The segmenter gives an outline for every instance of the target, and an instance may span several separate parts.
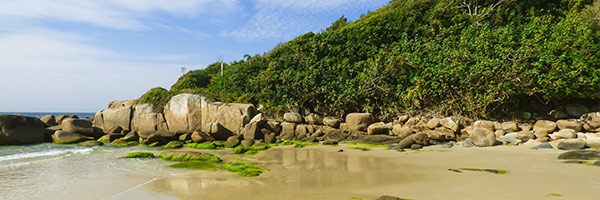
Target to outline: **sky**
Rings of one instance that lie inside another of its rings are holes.
[[[219,61],[230,62],[243,59],[244,55],[263,54],[279,44],[311,31],[316,33],[325,29],[343,15],[353,22],[362,15],[386,5],[390,0],[51,0],[12,0],[0,2],[0,112],[94,112],[106,108],[108,101],[137,98],[153,87],[169,88],[182,74],[182,68],[189,70],[203,68],[207,65]]]

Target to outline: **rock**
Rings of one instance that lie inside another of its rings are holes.
[[[434,118],[430,119],[427,123],[428,124],[426,124],[429,129],[434,129],[442,124],[440,124],[440,119],[438,118]]]
[[[426,133],[422,132],[412,135],[411,137],[415,144],[420,144],[418,145],[426,146],[430,145],[430,142],[429,137]]]
[[[110,133],[101,137],[101,138],[97,140],[100,141],[104,143],[110,143],[114,141],[115,140],[123,138],[125,135],[120,134],[116,133]]]
[[[593,148],[600,149],[600,138],[596,137],[592,137],[594,138],[587,138],[586,141],[586,146],[590,148]]]
[[[411,146],[411,150],[416,150],[421,149],[424,147],[422,145],[416,144],[412,144]]]
[[[241,144],[240,137],[238,136],[232,136],[228,138],[225,143],[225,147],[228,148],[234,148]]]
[[[498,139],[505,144],[517,144],[522,143],[522,140],[519,139],[518,134],[519,136],[518,132],[512,132],[499,137]]]
[[[116,127],[114,127],[110,129],[107,131],[105,132],[108,133],[120,133],[124,131],[122,128],[123,127],[118,126]]]
[[[530,124],[520,124],[518,125],[520,130],[523,131],[531,131],[531,130],[533,126]]]
[[[495,134],[497,139],[499,139],[502,135],[503,137],[506,133],[505,131],[500,129],[501,130],[497,130],[493,133]]]
[[[471,139],[470,138],[466,138],[461,144],[461,146],[466,147],[473,147],[474,145]]]
[[[127,141],[139,141],[139,135],[135,132],[130,132],[126,134],[122,139],[122,140]]]
[[[577,133],[575,130],[571,129],[562,129],[558,131],[553,133],[550,137],[554,140],[563,139],[570,139],[577,138]]]
[[[169,142],[162,147],[166,149],[171,149],[182,148],[184,144],[182,141],[171,141]]]
[[[168,141],[164,137],[159,134],[155,133],[152,133],[146,137],[140,137],[140,143],[143,144],[150,145],[156,143],[159,145],[162,145],[166,143]]]
[[[445,142],[449,141],[456,140],[456,136],[455,132],[451,130],[444,127],[439,127],[434,130],[428,131],[425,133],[436,133],[438,136],[438,138],[434,139],[440,142]],[[431,135],[428,134],[428,135],[431,140]]]
[[[168,152],[164,152],[159,155],[162,159],[170,161],[184,162],[191,161],[196,161],[215,162],[219,162],[222,160],[221,159],[214,155],[209,153],[197,151],[166,151]]]
[[[537,149],[552,149],[553,147],[550,143],[546,142],[544,143],[542,143],[532,148]]]
[[[323,123],[323,118],[317,114],[316,114],[313,113],[308,115],[304,118],[307,124],[312,125],[322,125]]]
[[[406,199],[393,196],[383,195],[385,196],[381,196],[376,199],[377,200],[406,200]]]
[[[586,144],[586,141],[582,139],[565,139],[567,140],[563,140],[558,143],[557,148],[561,150],[574,150],[581,149],[585,148]]]
[[[204,109],[202,114],[203,118],[202,120],[204,123],[217,122],[232,133],[236,135],[239,135],[243,127],[244,127],[259,113],[256,109],[253,104],[248,104],[226,103],[215,102],[213,103],[207,104],[207,109]],[[203,131],[208,132],[208,129]]]
[[[55,132],[52,136],[53,142],[59,144],[71,144],[78,143],[89,140],[93,140],[95,138],[84,136],[80,134],[60,130]]]
[[[566,113],[572,117],[577,118],[579,118],[586,113],[590,112],[590,109],[586,106],[579,104],[569,104],[565,106],[565,109]]]
[[[419,124],[420,120],[419,118],[409,118],[409,120],[408,118],[404,124],[405,127],[411,127],[416,125]]]
[[[509,122],[505,122],[501,123],[501,128],[504,132],[508,133],[513,132],[518,132],[519,130],[519,128],[517,122],[511,121]]]
[[[309,137],[310,135],[308,128],[310,127],[310,125],[300,124],[298,124],[295,129],[295,140],[303,140]]]
[[[408,127],[405,127],[399,124],[397,124],[393,126],[392,132],[393,134],[401,137],[402,138],[408,137],[409,136],[415,133],[416,132],[412,129]]]
[[[401,141],[403,139],[396,136],[382,135],[362,135],[364,136],[360,136],[358,139],[354,140],[356,142],[372,144],[388,144],[397,143]]]
[[[99,138],[103,136],[105,134],[101,132],[103,131],[95,131],[95,130],[92,126],[92,122],[82,119],[71,119],[73,118],[69,119],[63,120],[62,125],[62,130],[69,132],[80,134],[86,136],[95,138]]]
[[[451,118],[449,117],[439,120],[441,121],[439,122],[441,126],[446,128],[454,132],[454,133],[458,133],[460,129],[460,127],[458,123]]]
[[[534,133],[531,131],[519,131],[521,132],[517,132],[517,139],[518,139],[524,142],[534,139],[535,137]]]
[[[262,131],[261,133],[262,128],[266,126],[267,125],[267,121],[265,120],[260,120],[249,123],[245,126],[241,132],[242,135],[243,133],[244,139],[252,139],[250,140],[260,139],[258,140],[264,139],[264,135]]]
[[[231,131],[222,126],[219,122],[211,122],[206,124],[206,128],[205,129],[207,134],[212,137],[216,140],[220,140],[224,141],[229,137],[234,135]]]
[[[282,130],[280,135],[280,139],[285,140],[291,140],[295,139],[296,135],[295,134],[295,130],[297,125],[295,123],[283,122],[282,124],[281,122]]]
[[[255,141],[253,140],[245,139],[241,141],[241,145],[244,147],[249,148],[253,145],[254,145]]]
[[[191,134],[191,138],[193,142],[197,143],[201,143],[209,141],[213,141],[216,139],[203,132],[199,131],[195,131]]]
[[[59,125],[61,125],[64,120],[67,119],[78,119],[80,118],[76,115],[60,115],[56,117],[56,123]]]
[[[395,150],[397,150],[403,149],[410,148],[414,142],[412,138],[412,137],[408,136],[410,137],[406,137],[399,142],[398,145],[394,146],[398,149]]]
[[[598,166],[600,166],[600,161],[595,161],[593,164],[593,165]]]
[[[377,122],[379,123],[374,123],[368,126],[367,131],[368,135],[382,134],[386,134],[386,136],[389,132],[389,129],[387,128],[385,123],[381,122]]]
[[[52,114],[47,114],[49,115],[45,115],[41,117],[40,116],[40,120],[48,126],[50,126],[48,127],[59,125],[56,123],[56,119],[54,115]]]
[[[488,128],[490,127],[486,128],[475,128],[472,130],[467,133],[469,133],[469,137],[475,146],[481,147],[485,147],[494,146],[496,142],[496,137],[493,131]]]
[[[94,122],[99,121],[103,121],[101,122],[102,126],[95,125],[100,128],[106,132],[111,129],[118,126],[122,127],[125,131],[130,131],[132,108],[130,107],[122,107],[118,108],[111,108],[100,111],[100,115],[95,115]],[[100,116],[100,119],[95,117]]]
[[[588,131],[591,132],[600,132],[600,112],[591,112],[593,113],[588,113],[581,116],[580,120],[583,124],[583,128]]]
[[[45,135],[45,125],[40,119],[33,117],[29,117],[18,115],[0,115],[0,145],[11,145],[32,144],[43,143]]]
[[[342,119],[335,117],[327,117],[323,118],[323,124],[327,126],[335,128],[339,128],[340,124],[344,121]]]
[[[556,123],[558,129],[572,129],[576,131],[576,132],[580,132],[582,130],[582,126],[580,122],[578,120],[574,119],[569,119],[567,120],[558,120]]]
[[[131,129],[138,132],[151,131],[155,131],[159,130],[168,131],[167,123],[162,113],[161,113],[151,104],[141,104],[133,106],[133,115],[131,121]]]
[[[135,104],[135,100],[116,100],[108,103],[107,108],[110,109],[114,109],[127,108],[131,107]]]
[[[264,133],[264,142],[268,144],[275,143],[276,141],[276,135],[277,137],[276,133],[270,132],[272,133]]]
[[[542,138],[547,138],[549,134],[555,131],[557,127],[556,123],[552,121],[546,120],[539,120],[534,124],[533,129],[534,134],[537,138],[544,139]]]
[[[293,123],[300,124],[304,123],[302,116],[298,113],[285,113],[283,117],[284,121],[289,123]]]
[[[475,128],[482,128],[487,129],[493,132],[494,130],[495,132],[495,126],[494,122],[486,120],[477,120],[471,125]]]
[[[94,140],[89,140],[87,141],[81,142],[76,145],[79,146],[88,147],[103,146],[104,144],[104,143]]]
[[[551,111],[547,114],[551,116],[555,119],[565,119],[570,117],[568,113],[558,110],[553,110]],[[578,116],[577,118],[579,118]]]
[[[406,122],[410,117],[410,116],[406,114],[401,114],[403,115],[398,116],[398,119],[394,121],[394,124],[405,124]]]
[[[375,120],[371,113],[351,113],[346,116],[346,119],[347,129],[351,130],[362,131],[367,131],[368,126],[372,124]]]
[[[563,153],[558,156],[558,159],[562,159],[579,160],[587,160],[600,159],[600,151],[586,150],[573,150],[575,151],[570,151]]]
[[[197,130],[203,130],[203,128],[205,121],[202,121],[207,117],[202,114],[208,114],[207,108],[208,104],[205,97],[197,95],[183,93],[172,97],[169,101],[165,106],[163,111],[165,120],[167,121],[169,131],[174,132],[193,132]]]

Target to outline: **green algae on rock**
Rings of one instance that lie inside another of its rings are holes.
[[[215,164],[213,162],[199,161],[190,161],[188,162],[183,162],[175,164],[170,165],[170,167],[175,168],[180,168],[189,169],[200,170],[215,171],[219,170],[219,167]]]
[[[194,151],[166,151],[168,152],[164,152],[159,155],[163,160],[174,161],[183,162],[194,161],[215,162],[219,162],[222,160],[217,156],[209,153]]]
[[[156,156],[151,152],[131,152],[122,158],[153,158]]]
[[[264,169],[258,167],[252,164],[241,161],[234,161],[223,164],[221,167],[228,171],[234,172],[238,172],[239,175],[245,177],[251,177],[258,176],[262,173]]]

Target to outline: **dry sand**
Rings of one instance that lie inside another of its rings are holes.
[[[288,147],[279,147],[268,150],[250,159],[269,170],[258,177],[250,178],[242,178],[228,172],[208,172],[196,171],[192,173],[157,179],[119,195],[114,199],[129,199],[133,197],[146,197],[152,199],[345,199],[374,199],[382,195],[390,195],[404,198],[419,199],[600,199],[600,167],[578,164],[565,164],[555,158],[564,151],[554,150],[534,150],[527,147],[516,147],[500,146],[488,148],[471,148],[457,147],[450,149],[430,147],[417,151],[399,152],[375,148],[370,151],[360,151],[341,145],[336,147],[316,146],[299,149]],[[458,168],[506,169],[509,174],[499,174],[465,171],[459,173],[448,170]]]

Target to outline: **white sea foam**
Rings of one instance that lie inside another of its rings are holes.
[[[88,154],[92,152],[94,148],[73,148],[71,149],[52,149],[44,151],[34,152],[20,153],[2,156],[0,156],[0,162],[9,161],[21,160],[26,159],[32,159],[42,157],[54,157],[63,155],[76,154]]]

